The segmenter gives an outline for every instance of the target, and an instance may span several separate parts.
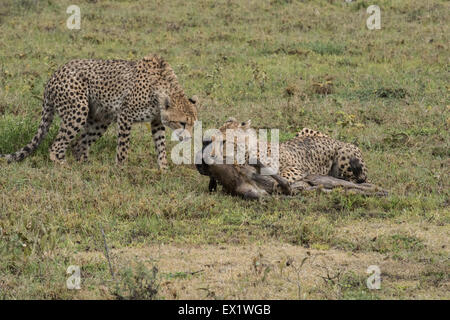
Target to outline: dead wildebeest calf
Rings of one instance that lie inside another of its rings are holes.
[[[210,192],[217,190],[217,183],[221,184],[225,192],[234,195],[239,195],[246,199],[256,199],[274,193],[278,189],[285,194],[291,194],[292,192],[288,182],[283,178],[276,175],[260,175],[259,170],[262,166],[260,163],[254,166],[250,165],[242,165],[242,166],[226,164],[207,164],[202,157],[201,164],[196,164],[197,170],[203,175],[210,176],[209,189]],[[203,141],[203,150],[212,142],[210,141]],[[198,156],[203,156],[199,154]]]

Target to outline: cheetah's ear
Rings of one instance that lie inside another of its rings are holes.
[[[169,96],[163,93],[159,93],[161,94],[158,94],[159,106],[161,110],[167,110],[170,106],[171,103],[170,98]]]
[[[170,98],[167,96],[164,97],[163,105],[162,103],[163,108],[167,110],[170,106],[171,102],[170,104]]]
[[[251,121],[250,119],[245,122],[242,122],[241,124],[241,128],[245,130],[250,129],[251,125]]]
[[[190,98],[189,99],[190,102],[194,104],[197,104],[198,100],[198,97],[195,95]]]

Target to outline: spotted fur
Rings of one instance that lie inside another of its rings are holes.
[[[61,125],[57,136],[50,149],[50,159],[57,162],[64,162],[67,148],[71,145],[76,159],[82,161],[87,160],[89,147],[101,137],[111,123],[117,122],[118,136],[116,162],[120,164],[127,160],[130,134],[132,124],[138,122],[151,122],[152,134],[158,156],[157,160],[159,167],[163,169],[167,167],[165,140],[165,125],[174,130],[182,129],[178,136],[181,140],[192,134],[193,125],[197,118],[196,99],[188,99],[182,89],[173,70],[165,60],[155,55],[150,55],[138,61],[112,60],[73,60],[64,65],[53,74],[45,87],[44,94],[42,118],[37,132],[30,143],[14,154],[0,155],[10,161],[20,161],[32,153],[42,141],[48,131],[53,119],[55,112],[61,117]]]
[[[278,174],[290,183],[299,182],[307,175],[312,174],[327,175],[353,182],[360,183],[367,182],[367,169],[360,149],[356,146],[352,144],[336,140],[320,132],[305,128],[292,139],[280,144],[279,147],[279,169]],[[230,129],[241,130],[240,132],[245,134],[246,130],[250,129],[250,121],[244,122],[239,122],[231,118],[219,129],[226,140],[226,131]],[[264,165],[271,166],[270,161],[266,162],[258,156]],[[267,144],[268,153],[270,156],[270,144]],[[248,162],[248,156],[246,153],[246,159]]]
[[[304,137],[308,136],[313,137],[311,136],[322,137],[329,137],[329,136],[325,134],[318,131],[313,130],[308,128],[303,128],[301,131],[296,134],[296,137]]]

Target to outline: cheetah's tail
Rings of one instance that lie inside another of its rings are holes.
[[[54,113],[55,111],[52,105],[45,100],[43,106],[42,118],[37,132],[31,141],[31,142],[18,151],[14,153],[10,154],[0,154],[0,158],[5,158],[8,162],[16,161],[20,161],[31,154],[31,153],[35,151],[47,134],[54,117]]]

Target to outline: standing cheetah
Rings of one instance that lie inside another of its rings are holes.
[[[196,98],[188,99],[178,82],[175,73],[168,63],[158,56],[150,55],[139,61],[111,60],[73,60],[64,65],[54,73],[46,85],[44,93],[42,118],[37,132],[30,143],[15,153],[0,156],[6,157],[8,161],[21,161],[34,151],[42,141],[48,131],[56,111],[61,119],[61,125],[57,136],[50,150],[50,160],[60,163],[64,162],[67,148],[72,145],[74,157],[81,162],[87,160],[90,145],[100,138],[112,122],[118,122],[118,137],[116,161],[119,165],[126,160],[129,146],[129,140],[132,124],[138,122],[151,122],[152,134],[158,156],[157,161],[160,168],[164,170],[167,166],[165,143],[165,125],[174,130],[181,129],[178,138],[182,140],[188,136],[187,131],[191,134],[197,115]]]

